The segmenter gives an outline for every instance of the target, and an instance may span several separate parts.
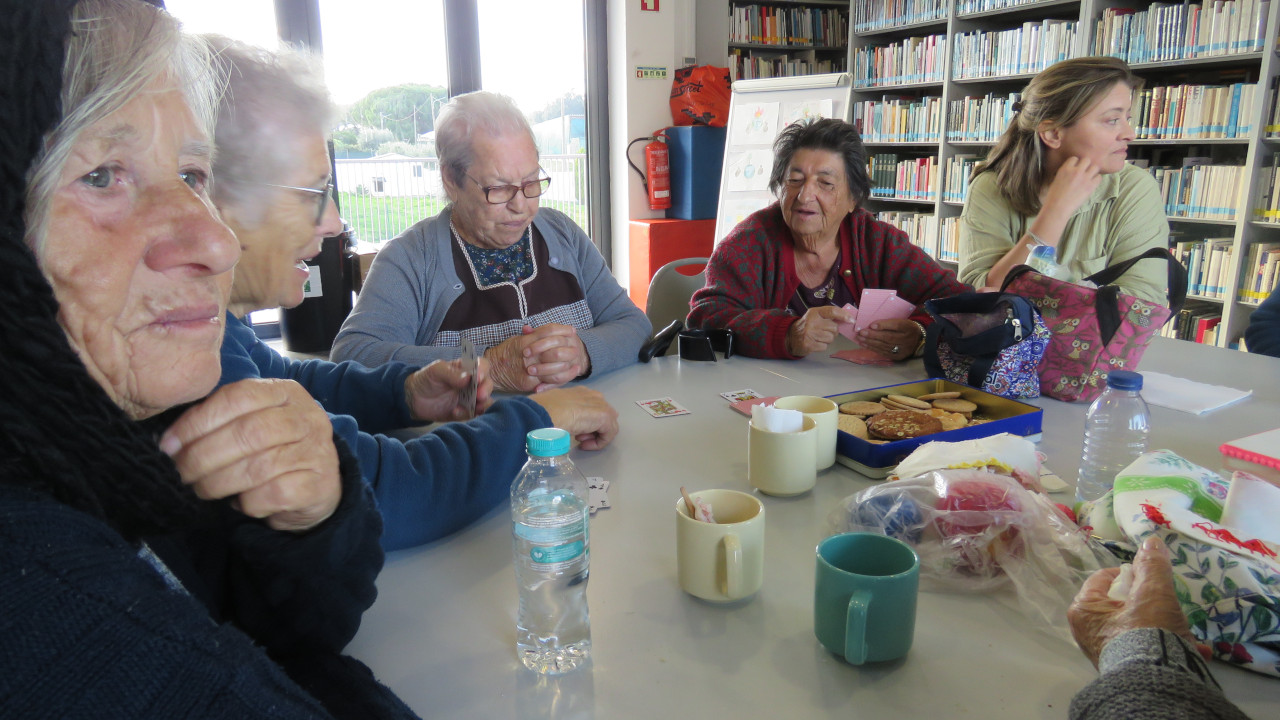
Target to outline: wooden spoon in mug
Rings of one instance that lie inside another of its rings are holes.
[[[696,507],[697,507],[693,500],[683,485],[680,489],[684,500],[686,504],[686,509],[690,517],[695,520],[700,520],[697,516]]]

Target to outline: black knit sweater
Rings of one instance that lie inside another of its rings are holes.
[[[0,718],[242,718],[409,717],[413,715],[357,661],[339,655],[375,596],[373,581],[381,565],[380,518],[352,457],[338,439],[344,495],[335,515],[303,535],[277,532],[221,503],[201,503],[184,487],[171,460],[158,450],[155,438],[167,418],[134,424],[92,379],[57,324],[58,303],[24,241],[25,178],[44,136],[60,118],[61,68],[74,0],[0,0],[0,603]]]

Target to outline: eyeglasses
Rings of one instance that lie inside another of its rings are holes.
[[[327,206],[331,195],[335,188],[333,182],[329,181],[323,189],[267,183],[252,183],[257,185],[297,191],[306,193],[314,196],[318,196],[318,207],[314,222],[317,227],[322,223]]]
[[[546,192],[551,182],[551,178],[544,177],[517,185],[507,185],[485,186],[467,174],[466,177],[476,183],[484,192],[486,201],[491,204],[505,204],[511,201],[519,190],[527,198],[537,198]]]

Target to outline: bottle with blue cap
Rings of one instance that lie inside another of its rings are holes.
[[[1112,489],[1116,475],[1147,449],[1150,426],[1148,407],[1140,394],[1143,384],[1142,375],[1133,371],[1113,370],[1107,376],[1105,390],[1091,405],[1086,414],[1083,453],[1077,480],[1077,500],[1081,502],[1097,500]]]
[[[517,621],[517,652],[524,665],[538,673],[553,675],[564,674],[588,663],[591,651],[590,625],[586,594],[590,557],[588,483],[569,458],[570,436],[564,429],[548,428],[528,432],[525,442],[529,458],[512,485],[511,496],[515,568],[520,598]]]

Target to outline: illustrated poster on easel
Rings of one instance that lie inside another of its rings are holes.
[[[851,84],[849,74],[824,75],[738,81],[733,83],[725,152],[721,179],[715,238],[718,243],[735,226],[754,212],[770,205],[777,199],[767,188],[774,161],[773,144],[781,130],[796,121],[812,118],[833,117],[845,119],[850,102]]]

